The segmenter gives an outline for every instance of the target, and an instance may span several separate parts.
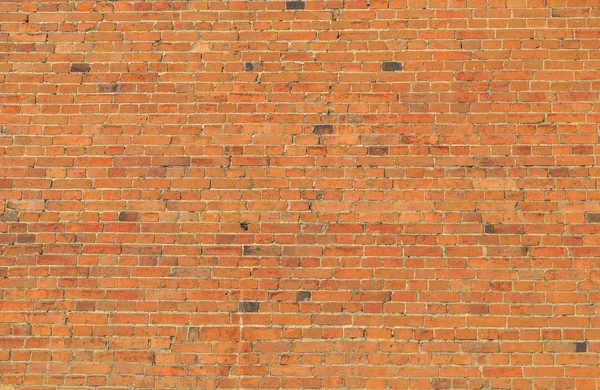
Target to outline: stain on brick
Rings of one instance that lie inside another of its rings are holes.
[[[242,312],[259,312],[259,302],[240,302],[239,305],[239,311]]]
[[[90,65],[86,63],[73,63],[75,64],[71,64],[71,66],[70,71],[75,73],[79,72],[80,73],[86,73],[90,71]]]
[[[399,62],[383,62],[381,65],[381,67],[382,71],[387,72],[391,72],[398,71],[402,70],[402,64]]]
[[[245,222],[241,222],[240,225],[241,229],[245,231],[248,231],[249,228],[247,223]]]
[[[287,2],[286,3],[286,10],[301,10],[305,9],[305,3],[302,1],[289,1]]]
[[[247,72],[262,72],[263,70],[263,64],[260,62],[248,62],[244,63],[244,71]]]
[[[297,294],[297,301],[308,301],[311,299],[312,295],[313,294],[309,291],[298,291]]]
[[[243,256],[276,256],[280,254],[280,247],[271,246],[249,245],[244,245],[243,248]]]
[[[333,134],[333,125],[314,125],[313,128],[313,133],[316,134],[320,135],[327,134]]]
[[[131,222],[135,222],[139,221],[139,213],[137,212],[129,212],[123,211],[125,212],[120,212],[119,215],[118,220],[121,221]]]
[[[494,225],[492,224],[487,223],[484,227],[484,232],[487,234],[493,234],[495,232],[494,227]]]
[[[590,213],[586,214],[586,222],[591,223],[600,223],[600,213]]]
[[[102,84],[98,85],[98,92],[101,93],[113,93],[117,92],[119,88],[119,84],[117,83],[113,83],[109,84]]]
[[[373,155],[380,156],[387,155],[389,151],[389,149],[388,147],[378,146],[374,146],[372,147],[368,147],[368,155]]]
[[[576,343],[575,344],[575,351],[578,352],[587,352],[587,343],[585,342],[578,342]]]

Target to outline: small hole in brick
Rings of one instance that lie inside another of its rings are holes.
[[[259,303],[257,302],[240,302],[239,305],[239,311],[242,312],[258,312],[259,310]]]
[[[248,62],[247,61],[244,65],[244,69],[246,72],[250,72],[254,70],[254,65],[252,63]]]
[[[487,223],[489,224],[485,224],[484,231],[487,234],[493,234],[494,232],[494,226],[495,225]]]
[[[402,70],[402,64],[399,62],[383,62],[381,66],[382,71],[389,72],[398,71]]]
[[[249,227],[248,229],[248,224],[246,222],[242,222],[241,221],[240,226],[244,231],[248,231]]]
[[[75,72],[86,73],[90,71],[90,65],[86,63],[73,63],[75,64],[71,64],[70,72]]]
[[[577,352],[587,352],[587,343],[585,342],[577,342],[579,343],[575,343],[576,351]]]
[[[287,2],[286,3],[286,10],[301,10],[305,9],[305,3],[302,1],[289,1]]]

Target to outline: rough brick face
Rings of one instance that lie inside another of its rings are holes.
[[[181,389],[599,389],[600,213],[598,125],[600,121],[600,2],[593,0],[436,1],[432,0],[24,1],[0,1],[0,390],[176,388]]]

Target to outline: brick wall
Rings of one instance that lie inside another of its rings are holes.
[[[599,342],[600,170],[597,165],[600,75],[600,2],[596,0],[512,0],[132,1],[1,1],[0,12],[0,389],[134,388],[531,389],[599,389]]]

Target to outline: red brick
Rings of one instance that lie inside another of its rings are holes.
[[[57,388],[456,388],[597,388],[598,322],[596,318],[600,221],[598,156],[598,15],[594,2],[481,1],[462,2],[384,0],[76,2],[4,0],[0,5],[0,324],[0,389]]]

